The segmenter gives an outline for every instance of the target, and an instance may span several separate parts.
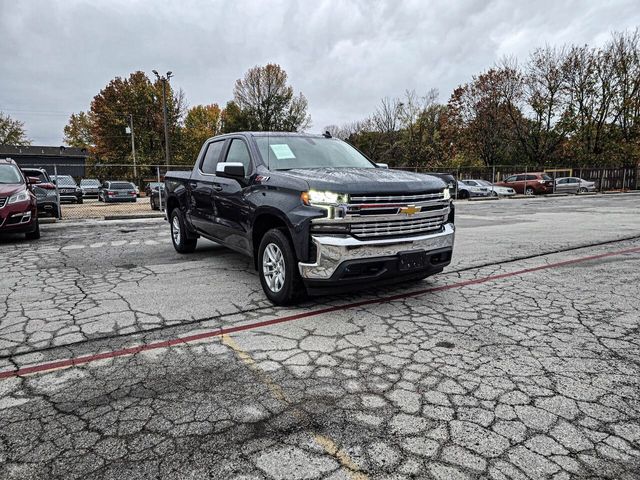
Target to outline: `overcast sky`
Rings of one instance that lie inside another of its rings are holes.
[[[184,89],[190,105],[215,102],[223,104],[232,97],[233,83],[250,67],[274,61],[284,67],[296,92],[303,91],[309,101],[313,132],[325,126],[360,119],[372,112],[382,96],[400,96],[406,88],[422,93],[436,87],[445,102],[454,88],[509,54],[525,61],[530,50],[538,46],[570,43],[600,45],[608,40],[611,32],[640,26],[639,0],[561,1],[470,0],[426,1],[325,1],[321,0],[239,1],[111,0],[107,1],[53,0],[0,0],[0,110],[25,122],[29,137],[38,145],[60,145],[69,113],[88,109],[92,97],[113,78],[138,70],[174,71],[173,85]]]

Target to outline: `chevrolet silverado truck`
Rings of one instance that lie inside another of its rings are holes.
[[[213,137],[204,143],[192,171],[169,171],[165,177],[166,213],[175,250],[180,253],[194,252],[199,237],[207,238],[252,258],[266,296],[277,305],[295,303],[307,294],[315,295],[395,282],[421,279],[441,271],[450,263],[454,241],[454,209],[447,186],[441,179],[424,174],[389,169],[373,162],[349,144],[327,134],[315,135],[297,133],[244,132]]]

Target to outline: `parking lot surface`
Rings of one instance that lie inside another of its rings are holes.
[[[210,242],[202,242],[194,255],[180,256],[172,248],[166,223],[159,219],[112,223],[105,222],[43,225],[41,241],[30,243],[5,238],[0,245],[0,326],[0,478],[558,478],[637,478],[640,471],[640,221],[638,195],[458,203],[455,260],[445,273],[422,282],[340,296],[315,298],[298,307],[275,308],[265,300],[250,261]]]

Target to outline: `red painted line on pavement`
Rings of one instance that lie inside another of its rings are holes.
[[[51,362],[9,371],[0,371],[0,380],[8,378],[49,371],[68,367],[77,366],[100,360],[132,355],[146,351],[164,348],[243,331],[252,330],[329,313],[419,296],[425,294],[470,286],[535,272],[614,256],[640,252],[640,247],[605,253],[563,261],[491,276],[468,280],[446,285],[438,286],[395,295],[328,307],[277,318],[232,327],[228,327],[183,337],[122,349],[91,355]]]

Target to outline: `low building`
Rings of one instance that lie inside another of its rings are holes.
[[[86,161],[88,157],[88,151],[83,148],[79,148],[60,146],[22,146],[0,145],[0,158],[12,158],[20,167],[26,167],[45,168],[50,175],[56,173],[60,175],[70,175],[76,178],[81,178],[85,176]]]

